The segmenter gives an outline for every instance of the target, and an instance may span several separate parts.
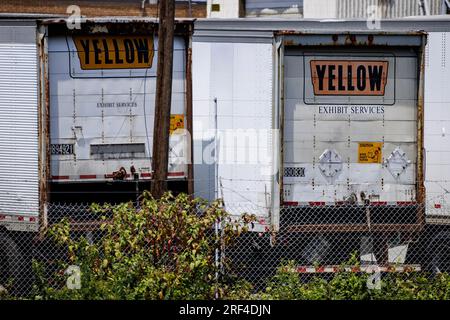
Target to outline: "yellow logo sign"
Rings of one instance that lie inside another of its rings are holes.
[[[382,151],[383,143],[379,142],[361,142],[359,143],[358,154],[358,163],[381,163],[382,161]]]
[[[170,116],[170,134],[172,134],[178,129],[183,129],[184,127],[184,115],[182,114],[175,114]]]
[[[331,60],[312,60],[310,63],[312,81],[315,95],[337,95],[360,96],[384,96],[385,90],[388,78],[388,61],[383,61]]]
[[[86,70],[109,69],[123,69],[146,68],[151,68],[154,54],[154,45],[153,36],[125,36],[119,35],[115,36],[105,35],[91,35],[87,36],[74,36],[73,38],[77,51],[80,62],[81,69]]]

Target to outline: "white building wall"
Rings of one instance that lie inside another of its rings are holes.
[[[420,1],[416,0],[329,0],[304,0],[304,18],[317,19],[330,19],[334,18],[341,19],[363,19],[375,14],[379,15],[382,19],[389,19],[410,16],[417,16],[424,15],[419,5]],[[437,15],[441,13],[442,4],[442,0],[427,0],[428,11],[430,15]]]
[[[320,19],[332,19],[337,17],[338,0],[304,0],[304,5],[303,10],[304,14],[304,18],[311,19],[317,18]]]
[[[210,18],[239,18],[239,6],[240,0],[207,0],[207,17]],[[216,4],[220,6],[220,11],[212,11],[212,4]]]

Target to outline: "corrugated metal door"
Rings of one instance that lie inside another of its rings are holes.
[[[35,24],[19,22],[15,23],[2,22],[0,26],[0,214],[5,221],[18,216],[37,216],[39,207],[38,160],[38,84],[36,30]]]

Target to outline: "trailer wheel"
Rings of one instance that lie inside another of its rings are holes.
[[[11,293],[16,293],[18,288],[21,287],[21,284],[16,284],[16,282],[20,281],[20,277],[24,274],[22,274],[23,261],[21,253],[16,244],[7,234],[0,233],[0,287],[2,287]]]
[[[450,232],[440,232],[433,240],[428,247],[428,250],[431,256],[431,268],[433,273],[437,273],[450,272]]]

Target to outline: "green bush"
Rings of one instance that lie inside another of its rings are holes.
[[[446,300],[450,299],[450,276],[447,274],[439,274],[435,276],[423,273],[412,272],[383,274],[381,278],[381,284],[379,289],[373,288],[371,290],[367,284],[370,274],[362,272],[354,272],[346,271],[345,267],[358,267],[359,263],[356,255],[353,255],[350,260],[341,266],[339,271],[332,276],[328,281],[322,276],[316,275],[310,281],[302,282],[296,269],[296,265],[294,261],[289,261],[282,264],[278,269],[274,277],[270,279],[266,288],[263,292],[258,295],[259,299],[308,300]]]
[[[278,269],[276,274],[269,282],[267,287],[261,298],[270,299],[280,299],[289,300],[293,299],[308,300],[355,300],[366,299],[368,294],[366,287],[367,279],[368,275],[349,272],[344,271],[346,266],[358,266],[355,255],[349,261],[340,267],[341,271],[336,274],[329,282],[320,276],[313,277],[309,282],[303,283],[296,269],[296,264],[293,260],[285,263]]]
[[[372,299],[395,300],[450,300],[450,276],[444,273],[434,276],[418,273],[403,273],[401,274],[391,274],[383,276],[381,284],[381,290],[372,290],[370,293]]]
[[[49,285],[40,265],[34,264],[38,280],[35,287],[38,299],[209,299],[236,291],[228,278],[226,283],[216,276],[219,271],[215,261],[215,251],[232,244],[241,233],[246,231],[255,218],[249,215],[243,215],[241,219],[232,220],[221,207],[220,201],[208,204],[200,199],[192,199],[184,193],[175,197],[168,193],[158,200],[153,199],[149,193],[144,193],[140,208],[136,209],[130,202],[114,206],[93,206],[92,210],[103,215],[104,222],[101,228],[104,233],[99,242],[91,243],[84,237],[76,240],[71,237],[70,226],[67,220],[51,228],[48,233],[58,244],[67,248],[68,261],[62,263],[56,277],[58,285]],[[81,271],[81,289],[71,290],[64,285],[67,278],[63,271],[70,265],[77,265]],[[221,221],[220,235],[213,232],[217,221]],[[112,219],[106,219],[106,212],[112,212]]]
[[[216,264],[216,252],[232,245],[241,234],[247,232],[256,217],[244,214],[239,220],[230,219],[219,201],[208,204],[203,200],[191,198],[183,194],[175,197],[169,193],[159,200],[153,199],[150,194],[144,193],[138,210],[130,202],[113,206],[92,205],[92,210],[100,215],[103,221],[101,239],[91,244],[85,237],[74,237],[68,221],[64,220],[49,230],[49,235],[67,251],[67,259],[59,264],[56,273],[47,277],[44,265],[34,262],[34,269],[36,274],[35,299],[234,299],[333,300],[426,299],[450,299],[450,275],[442,274],[433,277],[424,273],[399,273],[383,274],[380,289],[369,289],[367,284],[370,274],[359,272],[348,272],[348,267],[359,267],[359,257],[355,254],[332,275],[315,275],[307,281],[299,275],[295,261],[285,261],[278,268],[276,273],[267,283],[265,289],[256,292],[251,284],[231,273],[232,267],[226,260],[222,260],[220,269]],[[81,273],[81,289],[72,290],[67,288],[66,283],[68,276],[63,272],[71,265],[79,266]],[[219,233],[213,232],[218,221],[222,223]]]
[[[322,300],[327,298],[327,291],[326,282],[321,279],[317,278],[306,284],[302,283],[298,273],[296,269],[296,265],[294,261],[287,261],[279,267],[276,274],[270,280],[264,292],[260,294],[261,299],[278,300]]]

